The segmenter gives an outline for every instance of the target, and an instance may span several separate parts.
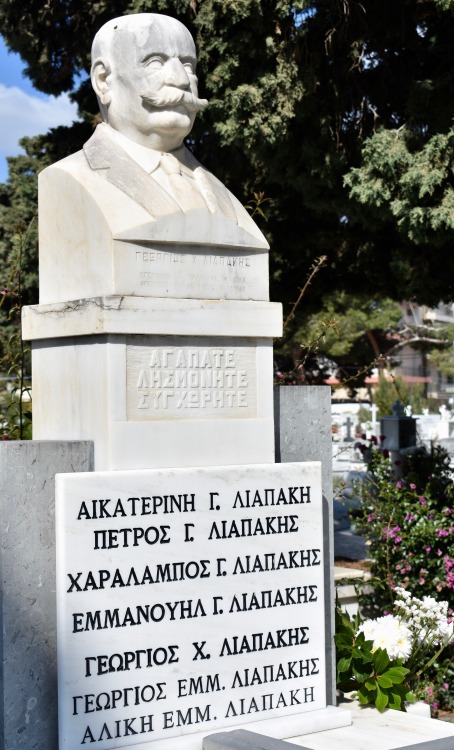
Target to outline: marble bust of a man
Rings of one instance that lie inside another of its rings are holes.
[[[116,290],[103,283],[103,264],[108,264],[112,251],[123,252],[130,245],[153,243],[218,246],[267,250],[266,240],[245,209],[220,181],[200,164],[182,143],[192,128],[196,114],[207,106],[207,101],[198,97],[195,46],[189,31],[177,20],[163,15],[145,13],[126,16],[111,20],[100,29],[93,42],[91,77],[103,120],[82,150],[53,165],[41,173],[39,182],[40,262],[40,302],[55,302],[55,273],[60,267],[71,281],[66,289],[64,277],[60,282],[60,299],[73,299],[101,288],[105,294]],[[92,282],[77,284],[75,276],[81,276],[81,267]]]

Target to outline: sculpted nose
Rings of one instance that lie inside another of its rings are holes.
[[[188,89],[190,85],[189,79],[186,71],[181,61],[177,58],[170,58],[166,63],[166,67],[165,84],[183,89]]]

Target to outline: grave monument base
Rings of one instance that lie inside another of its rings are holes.
[[[93,471],[92,444],[34,440],[0,443],[0,475],[2,531],[1,560],[3,583],[2,625],[3,639],[3,653],[0,692],[3,734],[0,741],[6,747],[32,747],[36,750],[57,750],[57,719],[55,580],[54,492],[54,473],[74,471]],[[331,439],[330,434],[330,387],[280,387],[276,389],[276,434],[277,460],[288,461],[322,460],[322,479],[324,516],[329,512]],[[325,588],[325,625],[327,645],[326,662],[327,670],[326,681],[327,703],[333,703],[335,694],[333,672],[329,669],[332,659],[330,644],[333,596],[329,582]],[[296,721],[297,717],[286,717],[282,736],[320,730],[321,724],[309,731],[313,720],[338,720],[336,709],[329,705],[326,709],[302,715],[305,728],[291,729],[288,721]],[[325,575],[328,582],[332,573],[332,526],[325,517]],[[272,730],[264,727],[266,722],[250,722],[248,729],[259,725],[258,731],[272,735]],[[186,735],[181,741],[187,743],[192,740]],[[27,669],[32,658],[34,669]]]
[[[224,465],[270,462],[274,461],[274,438],[272,376],[272,337],[282,335],[281,305],[275,303],[227,300],[181,300],[110,296],[28,307],[23,310],[23,338],[32,342],[33,386],[33,439],[95,440],[95,469],[108,470],[217,465],[221,458]]]

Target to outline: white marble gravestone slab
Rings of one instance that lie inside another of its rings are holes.
[[[184,740],[184,748],[201,748],[201,736],[220,728],[259,727],[281,737],[303,731],[305,716],[326,708],[322,520],[320,463],[304,463],[182,469],[100,472],[79,475],[61,474],[56,479],[58,650],[60,747],[69,750],[92,744],[101,750],[153,743],[153,748],[174,747]]]

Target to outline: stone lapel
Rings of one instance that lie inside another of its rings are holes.
[[[83,150],[89,166],[101,176],[126,194],[155,218],[183,212],[181,208],[169,193],[146,171],[133,159],[125,151],[110,135],[108,129],[99,125],[94,134],[84,146]],[[220,212],[230,219],[237,221],[236,212],[228,191],[221,182],[199,164],[186,148],[183,147],[177,151],[183,162],[193,173],[197,186],[211,213]]]
[[[236,221],[236,213],[230,197],[229,191],[226,188],[216,177],[203,167],[187,149],[184,149],[186,165],[193,170],[195,178],[199,186],[200,191],[204,198],[210,211],[213,212],[220,211],[227,217]]]
[[[180,208],[176,202],[155,179],[143,169],[110,137],[107,129],[98,127],[93,135],[83,148],[84,153],[90,167],[94,170],[99,170],[99,175],[125,193],[154,217],[158,217],[181,212]]]

